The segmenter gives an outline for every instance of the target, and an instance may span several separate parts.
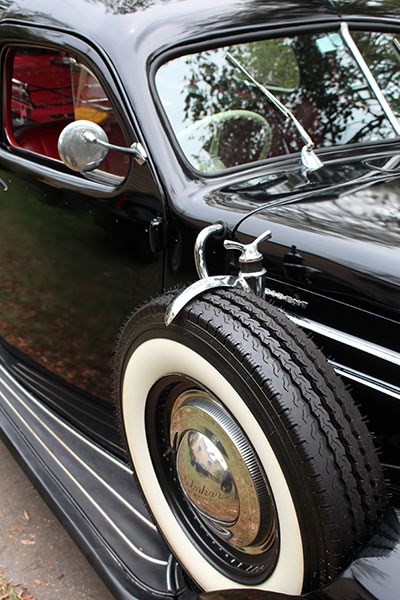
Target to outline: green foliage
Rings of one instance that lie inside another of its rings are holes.
[[[264,95],[247,81],[239,70],[226,60],[227,51],[251,73],[253,77],[268,88],[298,119],[319,147],[392,138],[395,134],[380,104],[373,94],[363,73],[338,31],[256,41],[199,53],[173,60],[169,64],[175,78],[177,73],[181,76],[182,86],[180,90],[175,87],[166,101],[173,107],[177,133],[211,115],[233,110],[246,110],[262,115],[271,124],[273,139],[270,156],[299,151],[303,144],[291,121],[285,119]],[[394,111],[400,114],[400,52],[394,47],[392,34],[375,32],[353,32],[354,38]],[[236,139],[239,145],[241,135],[238,128]],[[209,133],[204,133],[204,140],[210,139]]]
[[[241,63],[246,65],[246,67],[258,81],[271,89],[275,87],[292,90],[294,91],[300,84],[300,72],[298,63],[294,52],[288,40],[284,39],[274,39],[266,40],[239,45],[232,48],[232,54]]]

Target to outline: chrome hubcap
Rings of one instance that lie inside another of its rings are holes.
[[[204,391],[196,389],[189,389],[180,394],[175,400],[170,413],[170,444],[175,453],[176,461],[175,466],[181,488],[192,509],[211,533],[233,549],[254,557],[262,554],[277,543],[278,531],[276,511],[266,476],[249,441],[235,420],[217,400]]]

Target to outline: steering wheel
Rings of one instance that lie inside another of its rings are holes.
[[[266,158],[270,150],[272,142],[272,132],[271,127],[267,120],[259,114],[252,111],[241,109],[235,109],[219,112],[205,117],[193,123],[178,133],[177,137],[183,151],[191,163],[201,172],[209,173],[223,170],[228,168],[224,163],[224,157],[221,151],[221,140],[224,129],[228,123],[240,120],[247,120],[253,122],[258,126],[263,140],[261,148],[256,159],[254,159],[250,156],[242,162],[252,162]]]

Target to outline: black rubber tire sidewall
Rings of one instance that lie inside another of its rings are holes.
[[[288,391],[288,375],[279,382],[276,375],[276,369],[284,370],[284,348],[280,366],[274,361],[264,361],[261,377],[259,373],[259,358],[260,350],[254,347],[267,329],[248,340],[243,332],[243,327],[233,316],[215,317],[217,325],[210,320],[207,326],[200,315],[206,311],[201,308],[202,301],[196,301],[195,319],[190,308],[174,323],[166,329],[163,320],[165,307],[170,297],[166,296],[161,302],[156,302],[150,307],[138,312],[125,328],[117,355],[117,395],[120,399],[122,394],[120,385],[127,365],[137,350],[148,340],[160,339],[173,341],[208,359],[208,363],[227,379],[242,399],[246,398],[246,403],[277,457],[293,501],[301,533],[304,565],[304,589],[310,589],[327,581],[334,576],[349,558],[357,543],[349,535],[344,539],[343,533],[347,528],[345,521],[341,530],[343,539],[337,539],[335,520],[350,518],[344,514],[340,505],[336,507],[326,501],[333,495],[328,491],[325,495],[318,472],[325,469],[326,457],[323,447],[313,453],[314,457],[311,465],[309,447],[306,452],[299,440],[312,437],[312,428],[307,421],[307,401],[308,385],[298,384],[294,386],[299,405],[298,414],[288,414],[280,400]],[[270,310],[278,321],[282,318],[264,302],[256,300],[256,304],[264,310]],[[216,296],[228,305],[232,302],[230,292],[222,292]],[[282,343],[296,344],[291,338],[296,337],[296,328],[289,327],[289,342]],[[323,445],[323,436],[319,431],[317,444]],[[299,592],[299,589],[280,589],[279,591]],[[336,469],[331,456],[329,468]],[[322,428],[330,428],[330,423],[324,423]],[[318,464],[318,451],[323,464]],[[218,328],[223,329],[223,335],[219,335]],[[375,477],[379,480],[381,474],[377,472]],[[345,393],[339,384],[340,394]],[[302,344],[310,344],[302,338]],[[202,303],[207,306],[207,297]],[[174,371],[180,371],[177,364]],[[246,434],[251,438],[251,431]],[[257,328],[260,324],[252,324]],[[318,419],[326,419],[324,415]]]

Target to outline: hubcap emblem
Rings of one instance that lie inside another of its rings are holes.
[[[212,534],[218,537],[233,548],[250,555],[261,554],[274,545],[278,533],[276,513],[266,476],[250,443],[242,430],[222,404],[206,392],[194,389],[183,391],[175,401],[170,414],[170,443],[175,452],[176,460],[175,466],[180,486],[187,500],[195,513],[203,522]]]
[[[218,448],[219,440],[212,441],[205,435],[199,432],[191,430],[184,434],[179,445],[177,459],[177,470],[181,485],[192,504],[205,516],[223,525],[233,525],[237,520],[239,516],[240,505],[236,486],[231,472],[221,450]]]

